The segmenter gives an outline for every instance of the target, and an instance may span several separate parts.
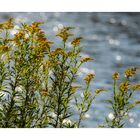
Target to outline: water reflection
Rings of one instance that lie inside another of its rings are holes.
[[[127,13],[33,13],[29,12],[27,13],[0,13],[2,18],[0,20],[3,21],[9,17],[14,16],[16,25],[14,29],[11,32],[12,35],[14,35],[18,29],[19,24],[22,22],[26,22],[30,23],[34,21],[43,21],[46,23],[41,27],[48,30],[45,32],[48,33],[48,37],[53,40],[55,40],[53,35],[60,29],[65,25],[72,26],[76,27],[75,33],[79,36],[85,37],[82,43],[84,47],[82,55],[85,56],[89,56],[95,58],[94,62],[86,64],[79,70],[79,75],[77,83],[82,84],[82,79],[85,74],[90,73],[96,73],[96,76],[94,82],[92,82],[92,88],[94,89],[100,87],[112,89],[112,82],[111,75],[114,71],[118,71],[122,73],[126,67],[135,66],[140,66],[139,60],[140,56],[140,31],[139,33],[140,25],[140,13],[135,14]],[[104,115],[108,116],[110,112],[105,103],[100,101],[107,98],[112,94],[110,92],[109,94],[105,94],[101,96],[97,99],[97,103],[91,109],[87,114],[92,114],[89,119],[84,124],[88,127],[92,127],[98,124],[104,120]],[[139,108],[134,111],[132,111],[129,115],[128,123],[126,127],[140,127],[140,118],[138,117],[140,114]],[[70,48],[72,44],[67,43],[68,48]],[[138,94],[134,95],[138,98]],[[140,78],[137,78],[139,82]],[[95,120],[96,116],[98,118]]]

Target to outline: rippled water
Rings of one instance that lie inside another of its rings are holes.
[[[56,33],[57,29],[63,26],[72,26],[76,27],[75,34],[85,37],[82,43],[84,47],[84,51],[82,55],[88,55],[96,59],[92,62],[86,64],[80,69],[79,76],[77,83],[81,84],[81,78],[90,72],[96,72],[96,77],[92,84],[92,88],[103,87],[110,89],[112,88],[112,81],[111,76],[113,72],[118,71],[123,74],[124,69],[128,67],[136,66],[140,66],[140,13],[0,13],[0,21],[4,21],[6,19],[10,16],[15,17],[17,24],[22,21],[30,23],[34,21],[43,21],[46,23],[41,27],[48,31],[45,32],[49,34],[49,38],[54,40],[53,35]],[[88,113],[89,119],[82,123],[87,127],[95,127],[104,121],[104,116],[107,116],[110,111],[107,107],[107,104],[104,103],[103,100],[108,98],[112,93],[105,93],[100,95],[96,101],[96,105],[92,105],[92,107]],[[138,106],[129,113],[129,118],[126,127],[140,127],[140,106]],[[139,100],[140,98],[139,92],[135,95]],[[140,78],[135,79],[135,81],[139,82]]]

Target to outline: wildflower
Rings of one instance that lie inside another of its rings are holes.
[[[43,24],[43,22],[34,22],[31,24],[32,25],[26,26],[28,31],[29,31],[33,34],[39,32],[41,29],[39,27],[40,24]]]
[[[50,45],[54,43],[50,41],[46,38],[44,37],[39,37],[36,41],[39,45],[37,46],[39,46],[41,50],[45,52],[47,50],[52,46]]]
[[[51,67],[51,61],[47,60],[46,59],[46,63],[45,61],[42,66],[44,66],[42,68],[44,69],[42,70],[49,69],[47,68]]]
[[[70,35],[69,30],[74,29],[71,27],[65,27],[62,29],[60,29],[60,32],[55,36],[58,36],[63,39],[64,42],[66,42],[70,36],[73,36],[73,34],[71,34]]]
[[[9,18],[7,21],[0,24],[0,29],[12,29],[14,27],[13,24],[13,18]]]
[[[136,104],[140,104],[140,100],[136,100],[135,103]]]
[[[126,82],[124,82],[120,83],[119,87],[121,91],[127,92],[126,91],[128,90],[129,86],[129,84],[127,80]]]
[[[24,39],[25,33],[22,31],[18,32],[15,34],[14,42],[15,41],[17,41],[21,39]]]
[[[135,84],[137,85],[132,86],[133,90],[135,91],[136,90],[140,90],[140,84]]]
[[[125,77],[129,78],[130,77],[134,76],[136,73],[137,68],[129,68],[125,70]]]
[[[7,46],[0,46],[0,52],[8,52],[9,51],[9,47]]]
[[[83,37],[77,37],[79,38],[74,38],[71,43],[73,46],[74,44],[74,47],[80,46],[80,42],[82,38]]]
[[[114,80],[118,80],[120,75],[118,72],[115,72],[112,76],[112,77]]]
[[[82,63],[93,60],[95,59],[88,57],[83,58],[81,59],[81,63]]]
[[[101,88],[100,89],[96,89],[95,92],[97,94],[98,94],[104,91],[107,91],[107,89]]]
[[[83,79],[88,83],[92,82],[91,81],[95,76],[95,74],[87,74],[85,78]]]
[[[61,48],[57,48],[55,51],[56,54],[64,54],[64,50]]]
[[[42,88],[41,93],[43,96],[47,96],[48,94],[48,89],[43,89]]]
[[[72,93],[75,93],[78,88],[80,88],[82,87],[77,85],[73,86],[74,85],[71,86],[72,90],[71,89]]]

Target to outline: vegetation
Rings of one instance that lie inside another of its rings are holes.
[[[82,58],[80,54],[82,47],[80,47],[80,42],[83,37],[76,37],[71,33],[72,27],[65,27],[59,30],[56,36],[62,40],[62,44],[59,48],[53,49],[53,41],[50,41],[46,36],[44,31],[40,28],[41,22],[35,22],[30,25],[25,23],[22,23],[17,32],[12,37],[9,32],[15,28],[12,17],[5,22],[0,24],[0,98],[0,128],[42,128],[46,127],[63,128],[67,128],[82,127],[81,122],[85,119],[85,115],[90,108],[92,103],[101,92],[107,92],[105,88],[95,90],[94,92],[89,89],[91,81],[95,78],[95,73],[90,73],[82,80],[85,84],[84,89],[79,86],[74,84],[77,78],[78,71],[82,64],[95,59],[88,57]],[[111,120],[106,119],[105,124],[101,127],[123,127],[128,111],[136,105],[140,103],[139,101],[130,102],[133,92],[140,89],[140,84],[134,85],[130,82],[130,78],[136,74],[136,72],[140,68],[130,68],[125,70],[125,79],[118,86],[119,73],[114,73],[113,76],[114,83],[113,88],[113,94],[112,99],[106,100],[112,105],[110,105],[113,111],[113,119]],[[74,121],[73,116],[73,107],[71,102],[75,100],[75,104],[74,108],[77,109],[78,118]],[[72,49],[68,51],[66,43],[71,40]],[[84,94],[79,97],[78,90]]]

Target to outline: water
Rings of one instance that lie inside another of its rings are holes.
[[[140,30],[139,32],[140,26],[140,13],[0,13],[1,18],[0,21],[4,21],[10,16],[15,18],[17,23],[21,22],[25,22],[30,23],[34,21],[43,21],[46,23],[41,27],[47,30],[46,33],[48,33],[48,38],[54,40],[53,37],[59,27],[66,26],[72,26],[76,27],[74,33],[78,36],[83,36],[84,40],[82,41],[82,45],[86,47],[84,47],[83,55],[88,55],[96,59],[94,60],[96,61],[85,64],[80,70],[80,74],[77,82],[82,85],[81,78],[85,76],[89,72],[96,72],[96,79],[92,82],[91,89],[99,88],[102,87],[110,89],[112,88],[112,81],[111,76],[113,72],[117,71],[123,74],[125,68],[135,66],[140,66]],[[110,111],[107,107],[107,105],[102,101],[110,97],[111,93],[104,93],[100,95],[96,101],[96,104],[93,104],[89,112],[90,118],[86,120],[83,124],[87,127],[95,127],[104,121],[104,116],[107,116]],[[140,127],[140,106],[138,106],[129,113],[129,117],[128,122],[125,127]],[[134,96],[138,99],[140,99],[139,92]],[[137,84],[140,80],[140,78],[136,78]]]

